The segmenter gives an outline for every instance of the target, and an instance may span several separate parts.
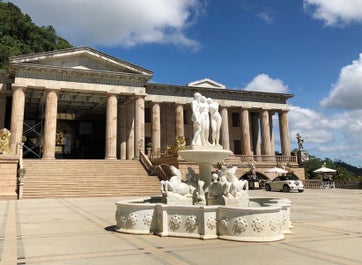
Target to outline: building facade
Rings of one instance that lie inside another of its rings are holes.
[[[287,113],[288,113],[287,100],[294,95],[288,94],[231,90],[213,80],[205,79],[193,82],[183,86],[179,85],[159,84],[150,82],[153,72],[87,47],[81,47],[10,58],[9,70],[0,72],[0,128],[9,128],[11,132],[11,150],[16,154],[19,143],[24,142],[24,157],[47,159],[63,158],[68,159],[96,158],[101,159],[136,159],[140,150],[152,145],[153,153],[163,152],[167,146],[174,144],[176,136],[184,136],[188,145],[192,141],[193,133],[191,102],[196,91],[218,102],[222,119],[220,143],[236,155],[247,156],[274,157],[276,153],[287,158],[291,155]],[[279,130],[280,150],[276,150],[275,131]]]

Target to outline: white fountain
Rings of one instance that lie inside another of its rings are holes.
[[[240,180],[236,177],[236,167],[227,168],[223,165],[217,173],[211,174],[212,164],[220,162],[227,158],[232,152],[228,150],[224,150],[219,143],[219,133],[222,120],[218,110],[218,103],[209,98],[207,99],[199,93],[195,93],[192,103],[194,132],[193,143],[177,153],[187,161],[197,163],[199,167],[199,175],[195,174],[191,168],[187,176],[187,181],[182,181],[181,173],[176,167],[171,167],[174,176],[168,181],[161,181],[161,196],[116,202],[116,230],[123,233],[142,234],[155,234],[161,236],[170,236],[207,239],[216,238],[239,241],[255,241],[259,242],[280,240],[284,238],[284,234],[290,233],[291,224],[290,217],[290,200],[277,198],[248,198],[248,182]],[[209,141],[209,128],[211,123],[211,144]]]

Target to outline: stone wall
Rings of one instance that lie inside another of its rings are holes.
[[[18,157],[15,155],[6,155],[2,154],[1,156],[0,154],[0,200],[17,199],[17,177],[18,161]]]

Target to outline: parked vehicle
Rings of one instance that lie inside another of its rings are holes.
[[[266,183],[265,186],[266,191],[281,191],[286,192],[295,191],[302,192],[304,191],[304,187],[303,182],[296,177],[297,176],[288,175],[286,176],[281,176],[277,177],[273,180]]]

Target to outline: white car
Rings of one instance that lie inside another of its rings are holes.
[[[277,177],[273,180],[266,183],[265,186],[266,191],[280,191],[287,192],[294,191],[303,192],[304,190],[304,186],[302,182],[297,177],[289,175],[290,176],[281,176]]]

